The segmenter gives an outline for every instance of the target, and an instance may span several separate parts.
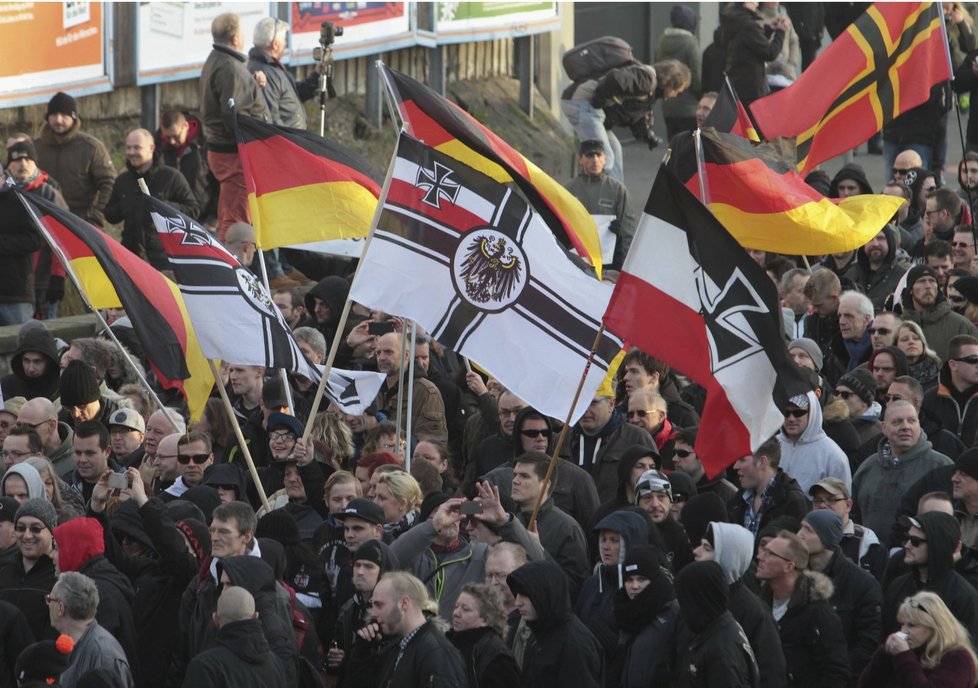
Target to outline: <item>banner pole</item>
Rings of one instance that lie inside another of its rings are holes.
[[[396,414],[395,449],[394,454],[396,455],[400,447],[400,441],[402,437],[401,429],[402,415],[402,405],[404,389],[404,383],[405,367],[403,361],[404,354],[406,350],[407,340],[407,321],[403,320],[404,325],[401,334],[399,350],[401,359],[398,363],[399,368],[398,375],[398,389],[396,399]]]
[[[410,444],[412,439],[413,397],[413,390],[415,379],[416,331],[417,326],[415,321],[411,320],[411,327],[408,380],[407,391],[407,411],[405,438],[406,445],[405,454],[405,469],[410,472],[411,464],[411,459]]]

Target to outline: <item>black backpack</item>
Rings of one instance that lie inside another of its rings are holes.
[[[619,38],[611,36],[604,36],[575,46],[563,54],[562,61],[563,67],[572,81],[577,82],[600,77],[609,70],[629,63],[634,62],[631,46],[625,41]]]

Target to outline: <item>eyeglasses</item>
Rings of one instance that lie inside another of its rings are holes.
[[[522,435],[529,438],[537,438],[541,436],[549,437],[551,435],[551,431],[548,429],[524,429],[520,431]]]
[[[841,390],[835,390],[835,394],[844,400],[848,400],[851,397],[856,396],[854,392]]]
[[[17,459],[32,455],[32,452],[28,451],[7,450],[3,450],[0,454],[4,458],[13,459]]]
[[[32,524],[28,526],[24,524],[16,524],[14,528],[15,532],[19,534],[23,534],[29,530],[31,534],[38,535],[48,528],[42,524]]]
[[[796,418],[801,418],[809,414],[809,409],[798,409],[789,409],[784,411],[784,415],[787,417]]]
[[[951,242],[951,247],[964,248],[968,248],[974,245],[972,242]]]
[[[955,358],[951,359],[951,360],[964,363],[971,365],[975,365],[978,364],[978,355],[968,355],[970,356]]]
[[[918,547],[922,544],[926,543],[928,539],[915,536],[908,535],[904,537],[904,542],[908,543],[914,547]]]
[[[275,432],[269,433],[269,442],[277,441],[284,442],[295,441],[297,438],[294,433],[285,431]]]
[[[893,329],[881,327],[877,328],[871,327],[867,329],[871,335],[875,334],[879,334],[883,336],[887,336],[893,332]]]
[[[187,465],[192,461],[199,466],[204,463],[212,456],[208,453],[200,453],[202,454],[184,455],[183,454],[177,455],[178,462],[182,465]]]
[[[904,400],[903,395],[895,394],[886,394],[883,398],[887,403],[891,403],[891,402]]]
[[[768,547],[766,545],[760,549],[760,555],[766,557],[773,556],[786,562],[793,562],[790,558],[786,557],[775,552]]]
[[[27,429],[35,429],[50,422],[50,419],[35,423],[30,423],[19,421],[15,423],[14,427],[26,430]]]
[[[843,501],[847,501],[845,497],[825,497],[821,498],[814,498],[812,502],[814,506],[826,506]]]
[[[674,452],[674,456],[678,456],[680,458],[686,458],[690,456],[694,453],[693,451],[680,449],[676,449]]]
[[[633,417],[646,418],[650,413],[644,410],[639,410],[631,411],[631,410],[627,412],[627,418],[635,418]]]
[[[51,604],[53,602],[59,602],[60,604],[61,600],[60,599],[48,594],[44,596],[45,601],[47,604]]]

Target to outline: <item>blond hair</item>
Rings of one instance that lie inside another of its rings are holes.
[[[386,485],[396,501],[406,501],[408,512],[419,507],[423,498],[420,486],[416,479],[406,472],[400,469],[383,472],[378,478],[377,485]]]
[[[921,666],[926,669],[935,669],[940,663],[946,653],[959,648],[965,650],[969,655],[973,666],[978,672],[978,660],[967,631],[934,592],[922,591],[904,600],[898,609],[897,618],[900,623],[908,623],[930,629],[933,633],[925,645],[921,657]]]

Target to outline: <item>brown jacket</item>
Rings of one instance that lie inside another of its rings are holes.
[[[270,123],[270,117],[260,87],[246,67],[246,56],[226,46],[215,44],[204,65],[199,82],[201,114],[207,144],[211,151],[231,154],[237,150],[233,114],[227,101],[233,98],[238,112]]]
[[[71,212],[100,227],[105,221],[103,213],[110,196],[116,176],[116,171],[105,145],[93,136],[80,131],[81,119],[77,119],[66,134],[58,135],[45,123],[35,144],[38,166],[49,174],[60,185],[62,194]]]
[[[425,378],[415,376],[413,389],[411,433],[413,437],[431,437],[447,441],[448,434],[444,403],[440,393],[434,383]],[[375,401],[376,408],[388,414],[390,422],[397,422],[397,400],[398,386],[387,388],[386,383],[381,388]],[[404,393],[401,400],[401,430],[406,432],[408,396]]]

